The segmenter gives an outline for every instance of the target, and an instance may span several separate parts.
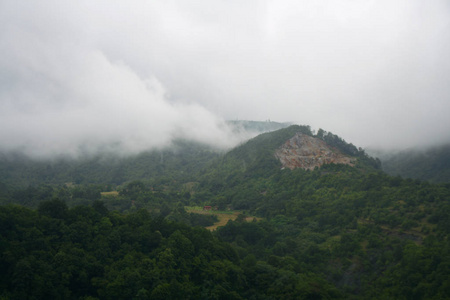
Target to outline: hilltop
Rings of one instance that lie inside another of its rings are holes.
[[[299,168],[310,170],[312,170],[325,164],[342,164],[354,166],[356,159],[341,153],[338,149],[334,149],[326,144],[323,140],[300,133],[298,133],[288,140],[275,151],[275,156],[279,159],[282,164],[282,166],[290,169]]]

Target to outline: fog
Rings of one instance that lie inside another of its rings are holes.
[[[323,128],[358,146],[374,148],[399,149],[450,142],[450,5],[448,1],[388,0],[375,1],[330,0],[304,1],[113,1],[41,1],[33,3],[2,0],[0,6],[0,151],[18,150],[32,156],[43,157],[65,154],[74,156],[102,151],[130,153],[167,146],[175,138],[185,138],[225,148],[235,145],[248,136],[236,136],[226,125],[225,120],[270,120],[310,125],[314,129]]]

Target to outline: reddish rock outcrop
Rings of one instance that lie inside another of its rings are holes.
[[[354,165],[356,159],[344,155],[338,150],[327,145],[323,140],[306,135],[298,132],[296,135],[284,143],[281,147],[276,150],[275,155],[280,161],[282,163],[283,167],[292,169],[296,168],[300,168],[312,170],[316,167],[331,163],[340,164]]]

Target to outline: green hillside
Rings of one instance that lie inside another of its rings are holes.
[[[40,178],[32,171],[46,168],[16,167],[13,162],[3,169],[0,219],[1,236],[0,245],[0,297],[7,299],[198,299],[450,299],[450,186],[391,176],[380,170],[380,162],[336,135],[320,130],[315,134],[306,126],[296,125],[262,134],[226,153],[219,153],[203,147],[186,144],[177,151],[150,154],[119,160],[121,178],[116,186],[105,170],[105,178],[95,164],[85,164],[84,179],[69,185],[62,183],[70,173],[55,174],[36,185],[11,188],[8,174],[16,174],[17,178]],[[312,170],[283,168],[274,155],[275,150],[298,132],[324,141],[330,147],[355,159],[354,165],[326,164]],[[213,209],[241,211],[241,216],[212,232],[205,229],[218,221],[212,215],[187,212],[185,206],[209,206]],[[103,193],[105,188],[118,190],[114,193]],[[251,222],[247,216],[257,216]]]

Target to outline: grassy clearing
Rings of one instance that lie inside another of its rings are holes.
[[[189,212],[208,215],[215,215],[217,216],[219,221],[214,224],[214,225],[206,227],[205,228],[211,231],[215,230],[219,227],[224,226],[228,223],[229,220],[233,220],[233,221],[243,212],[239,211],[219,211],[215,210],[205,211],[204,212],[203,207],[198,206],[195,206],[191,207],[185,207],[185,211]],[[248,222],[252,222],[255,217],[251,216],[247,216],[245,220]],[[259,220],[262,218],[257,218],[255,219]]]
[[[117,191],[112,191],[108,192],[101,192],[101,196],[104,197],[115,197],[119,196],[119,192]]]
[[[188,212],[190,212],[202,214],[204,213],[209,214],[228,214],[232,215],[236,212],[242,213],[240,211],[236,211],[226,210],[227,211],[214,210],[212,209],[208,211],[204,211],[202,206],[186,206],[185,209]]]

